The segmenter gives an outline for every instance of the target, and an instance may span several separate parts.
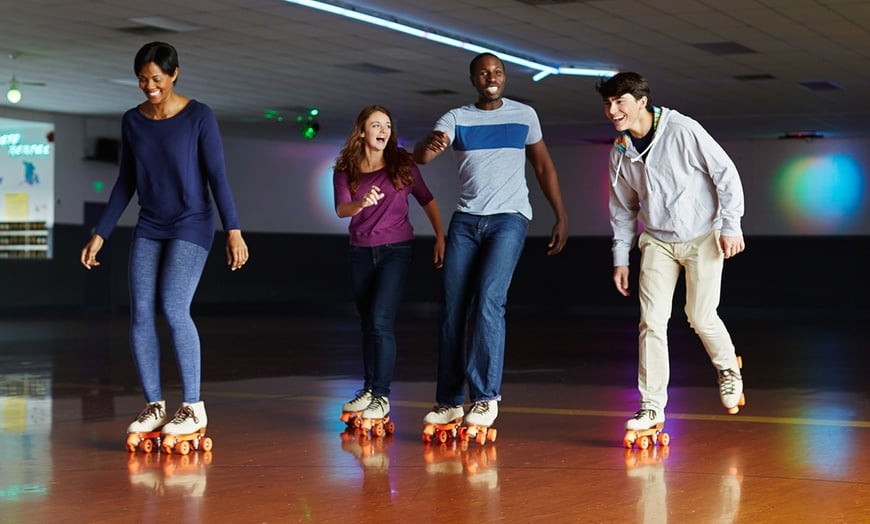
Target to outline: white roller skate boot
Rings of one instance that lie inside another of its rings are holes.
[[[632,449],[635,445],[641,449],[646,449],[656,444],[662,447],[668,446],[669,442],[669,435],[663,431],[665,419],[663,411],[641,407],[632,418],[627,421],[625,425],[626,431],[623,441],[625,449]]]
[[[468,413],[465,417],[465,424],[470,427],[475,426],[487,427],[492,426],[498,414],[498,407],[496,399],[487,401],[481,401],[473,403]]]
[[[145,453],[149,453],[160,446],[161,431],[164,426],[169,420],[165,407],[165,401],[161,400],[156,402],[150,403],[141,411],[137,417],[127,428],[127,436],[126,447],[130,452],[141,451]]]
[[[368,406],[364,409],[360,415],[362,419],[384,419],[389,417],[390,407],[388,398],[384,396],[373,396]]]
[[[162,448],[165,453],[177,452],[185,456],[190,450],[192,445],[194,450],[201,448],[205,451],[210,451],[212,447],[212,439],[205,436],[208,421],[203,401],[192,403],[184,402],[171,419],[162,429]]]
[[[164,425],[168,422],[169,418],[166,412],[164,399],[156,402],[150,403],[142,410],[134,421],[127,428],[127,433],[148,433],[160,430]]]
[[[342,412],[361,412],[371,403],[372,397],[372,391],[367,389],[358,391],[355,398],[342,405]]]
[[[488,440],[491,442],[495,442],[497,435],[497,429],[491,428],[498,414],[498,401],[494,399],[492,400],[474,402],[465,418],[465,431],[460,434],[461,440],[465,441],[474,440],[482,445]]]
[[[449,424],[456,421],[460,421],[464,415],[464,411],[462,406],[456,406],[436,405],[424,418],[424,424],[442,425]]]
[[[340,420],[346,424],[350,428],[357,428],[361,426],[362,420],[360,414],[371,404],[373,397],[371,389],[364,389],[357,392],[356,397],[343,405]]]
[[[741,374],[737,371],[730,369],[718,370],[718,378],[721,402],[730,415],[739,412],[739,407],[745,405],[745,398],[743,392],[743,383]]]
[[[390,419],[390,405],[387,397],[383,396],[373,396],[370,403],[360,414],[358,420],[360,420],[359,428],[367,437],[382,437],[393,434],[395,430],[395,425]]]
[[[642,408],[637,411],[633,417],[626,422],[625,427],[626,430],[635,431],[641,431],[650,429],[664,425],[665,418],[663,412],[651,409]]]
[[[447,442],[449,438],[458,439],[464,413],[462,405],[458,406],[436,405],[424,418],[424,426],[422,437],[424,443],[431,443],[433,440],[442,444]]]

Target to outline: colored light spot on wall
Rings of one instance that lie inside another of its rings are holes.
[[[866,185],[865,177],[856,161],[847,155],[829,155],[799,158],[788,162],[778,172],[775,180],[776,202],[789,224],[799,233],[844,233],[861,218],[866,205],[865,192]]]

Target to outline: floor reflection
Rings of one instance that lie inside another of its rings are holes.
[[[49,366],[27,362],[11,367],[19,369],[0,373],[0,472],[0,501],[37,501],[45,497],[52,478],[53,468],[50,447],[50,437],[52,426],[52,376]]]

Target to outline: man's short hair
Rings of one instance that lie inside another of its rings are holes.
[[[618,98],[626,94],[631,94],[637,101],[646,96],[647,98],[647,106],[651,108],[650,87],[646,79],[638,73],[632,72],[621,72],[607,79],[603,79],[597,83],[596,89],[603,99]]]

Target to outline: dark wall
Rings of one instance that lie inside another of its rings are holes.
[[[866,296],[870,288],[870,278],[863,267],[865,253],[870,245],[870,236],[815,237],[749,237],[746,253],[726,262],[721,308],[870,309]],[[347,307],[350,303],[347,269],[347,237],[343,235],[319,235],[246,233],[252,258],[242,271],[230,272],[226,267],[222,234],[218,233],[194,303],[197,308],[316,308]],[[57,225],[54,232],[53,260],[0,260],[0,311],[36,309],[95,309],[127,311],[126,269],[131,228],[117,228],[101,253],[102,266],[91,271],[84,270],[77,260],[89,233],[81,226]],[[530,237],[514,277],[509,300],[511,304],[559,309],[635,307],[636,297],[622,298],[613,288],[609,237],[572,237],[562,255],[546,257],[546,237]],[[438,273],[431,265],[431,238],[417,239],[415,259],[406,294],[406,303],[435,304],[439,298]],[[637,251],[633,252],[632,291],[636,291]],[[681,303],[682,286],[675,301]]]

